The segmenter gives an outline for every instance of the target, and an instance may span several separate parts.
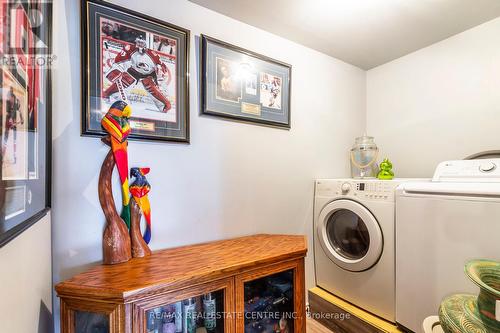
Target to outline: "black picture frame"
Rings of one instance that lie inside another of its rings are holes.
[[[52,3],[38,0],[13,0],[0,3],[0,15],[9,14],[5,16],[4,29],[0,39],[0,56],[4,59],[12,59],[16,57],[28,57],[33,60],[24,65],[20,62],[0,67],[0,84],[2,93],[0,95],[0,123],[2,142],[0,177],[0,249],[44,217],[50,209],[51,197],[51,158],[52,136],[51,132],[52,112],[51,85],[51,65],[55,59],[52,54]],[[25,32],[21,42],[9,40],[10,29],[19,29],[18,24],[22,24]],[[21,106],[9,114],[9,103],[18,99]],[[13,9],[18,17],[24,15],[26,19],[11,21]],[[22,197],[12,195],[11,189],[22,189]],[[14,94],[4,93],[14,87]],[[42,17],[42,23],[34,20]],[[19,170],[24,170],[22,175],[17,174]],[[23,47],[12,47],[12,45],[23,45]],[[17,148],[8,148],[9,144]],[[17,209],[21,203],[23,209]],[[16,162],[12,162],[13,155]],[[16,90],[22,91],[20,95]]]
[[[113,84],[104,74],[106,66],[113,68],[116,58],[109,57],[127,52],[136,45],[130,39],[141,38],[146,42],[146,54],[152,54],[151,59],[158,57],[161,63],[160,70],[145,75],[129,68],[123,70],[120,79],[125,75],[134,83],[125,88],[132,107],[130,122],[132,130],[128,138],[132,140],[165,141],[189,143],[190,128],[189,123],[189,57],[190,31],[186,29],[134,11],[100,0],[81,0],[81,69],[82,79],[81,136],[101,137],[107,134],[100,127],[100,120],[114,100]],[[147,80],[149,87],[154,85],[159,92],[150,93],[144,84]],[[100,35],[99,46],[96,42],[96,35]],[[171,109],[168,109],[165,99],[170,103]],[[99,73],[91,68],[100,68]],[[145,62],[138,65],[152,65]],[[97,26],[95,20],[100,20]],[[170,47],[169,51],[162,49]],[[162,51],[155,50],[156,46]],[[153,96],[159,96],[159,100]]]
[[[217,39],[202,34],[200,39],[201,47],[200,67],[201,93],[201,114],[221,117],[239,121],[285,129],[291,129],[291,87],[292,65]],[[218,79],[217,74],[224,71],[225,63],[236,63],[239,56],[245,61],[239,62],[238,66],[250,68],[250,70],[243,69],[245,78],[238,78],[237,88],[232,91],[228,90],[228,94],[224,96],[218,95],[218,91],[222,89],[222,79]],[[273,84],[277,80],[278,93],[268,93],[273,91],[269,84],[264,84],[265,75],[273,78]],[[272,104],[271,99],[277,100],[278,94],[280,103]],[[210,45],[214,45],[218,50],[210,50]],[[268,105],[264,93],[270,96]]]

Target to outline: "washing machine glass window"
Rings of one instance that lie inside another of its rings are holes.
[[[383,238],[382,231],[374,215],[366,208],[361,204],[353,200],[339,199],[331,202],[324,207],[320,214],[316,228],[319,242],[325,253],[329,258],[333,262],[343,269],[348,271],[357,272],[368,270],[376,264],[382,254],[383,248]]]
[[[369,233],[367,228],[361,217],[350,210],[345,209],[341,209],[334,212],[329,218],[326,225],[328,238],[333,248],[341,255],[348,259],[361,259],[367,254],[370,243]]]

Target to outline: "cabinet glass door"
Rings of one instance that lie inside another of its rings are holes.
[[[147,333],[220,333],[224,332],[224,313],[225,309],[224,302],[224,289],[206,293],[191,297],[187,297],[181,300],[158,306],[156,306],[145,311],[145,328]]]
[[[61,332],[74,333],[112,333],[123,332],[124,323],[121,322],[124,315],[124,306],[120,304],[90,301],[77,298],[61,298],[61,302],[60,306],[61,310]]]
[[[282,272],[270,275],[253,280],[244,283],[244,333],[290,333],[294,332],[294,320],[295,316],[294,307],[294,270],[290,269]]]
[[[74,316],[75,314],[75,333],[110,333],[109,317],[108,315],[101,313],[90,312],[84,311],[75,311]]]

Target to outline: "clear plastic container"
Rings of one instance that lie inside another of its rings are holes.
[[[352,178],[376,178],[379,170],[377,160],[379,152],[378,148],[374,141],[374,138],[365,134],[365,135],[355,138],[355,143],[350,151],[351,173]]]

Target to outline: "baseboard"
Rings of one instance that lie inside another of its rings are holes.
[[[395,325],[357,307],[327,292],[320,288],[316,287],[309,290],[309,304],[312,318],[321,323],[336,333],[403,333]]]

